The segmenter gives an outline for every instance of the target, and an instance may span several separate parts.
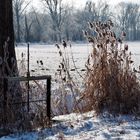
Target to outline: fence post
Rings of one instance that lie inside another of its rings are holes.
[[[7,78],[4,78],[3,83],[4,87],[3,98],[3,103],[4,109],[3,107],[4,111],[4,117],[3,115],[4,119],[4,123],[6,124],[7,118],[7,94],[8,86],[8,82]]]
[[[28,77],[27,86],[27,108],[29,113],[30,105],[30,99],[29,101],[30,96],[29,91],[30,93],[30,86],[29,82],[30,72],[30,66],[29,68],[30,64],[30,56],[29,43],[27,45],[27,79]]]
[[[47,86],[46,99],[47,111],[47,115],[49,123],[50,123],[51,119],[51,77],[47,79]]]

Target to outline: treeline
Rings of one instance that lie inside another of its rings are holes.
[[[42,0],[43,9],[37,10],[33,7],[27,12],[27,8],[29,7],[30,3],[23,0],[13,0],[14,23],[16,42],[45,42],[49,43],[54,42],[59,42],[64,39],[65,40],[70,40],[75,42],[78,41],[84,41],[85,39],[83,35],[83,30],[88,30],[87,25],[88,22],[97,21],[105,21],[111,19],[115,23],[114,28],[115,32],[119,34],[121,31],[125,31],[127,36],[126,39],[132,41],[140,40],[140,5],[134,3],[130,3],[122,2],[115,6],[108,5],[106,2],[100,2],[95,4],[95,3],[91,1],[87,1],[84,7],[77,9],[73,6],[67,5],[68,4],[63,4],[63,0]]]

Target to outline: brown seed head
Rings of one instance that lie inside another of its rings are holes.
[[[67,45],[66,41],[63,40],[62,44],[64,47],[65,49],[67,46]]]
[[[124,48],[127,52],[128,48],[128,45],[125,44]]]
[[[57,43],[56,46],[59,50],[60,48],[58,44]]]

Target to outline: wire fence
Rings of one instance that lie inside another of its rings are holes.
[[[51,76],[46,75],[44,76],[24,77],[8,77],[3,79],[4,83],[4,85],[8,85],[9,86],[4,86],[3,93],[3,97],[0,103],[0,105],[2,109],[0,111],[1,115],[0,120],[1,127],[6,128],[12,129],[13,128],[18,128],[21,130],[30,128],[28,129],[33,129],[37,127],[41,127],[39,128],[45,127],[51,124]],[[29,82],[29,87],[28,85]]]

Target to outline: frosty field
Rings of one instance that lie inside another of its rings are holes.
[[[57,47],[54,45],[47,45],[31,44],[30,47],[30,69],[31,75],[50,75],[54,76],[57,71],[60,62],[60,58]],[[77,68],[80,73],[84,68],[85,70],[85,63],[92,49],[91,45],[89,44],[72,44],[72,49],[68,46],[67,53],[70,59],[70,68],[71,70],[75,68],[74,67],[72,63],[71,52],[72,51],[73,57]],[[127,43],[129,46],[129,51],[131,51],[132,55],[132,57],[135,63],[135,66],[137,69],[140,64],[140,42],[127,42]],[[16,53],[18,62],[22,61],[21,60],[21,54],[24,53],[24,57],[26,61],[27,59],[27,47],[25,43],[24,45],[17,46],[16,49]],[[44,62],[43,63],[43,65],[41,65],[40,61]],[[27,66],[26,62],[25,65],[26,66]],[[63,48],[62,45],[61,47]],[[38,60],[38,64],[37,62]]]
[[[57,71],[60,62],[60,58],[57,47],[54,45],[40,45],[34,44],[36,45],[31,44],[30,47],[30,69],[31,75],[50,75],[54,76],[54,75]],[[72,51],[74,58],[74,60],[79,71],[80,71],[83,69],[85,69],[85,63],[90,52],[91,48],[91,46],[87,44],[76,44],[72,45]],[[21,55],[22,53],[26,54],[24,56],[26,60],[27,58],[27,47],[24,43],[24,46],[20,46],[16,47],[16,53],[18,62],[22,61],[21,60]],[[68,48],[66,53],[67,53],[71,61],[71,51],[71,50],[69,46],[66,48]],[[73,69],[74,67],[72,64],[70,69]],[[41,65],[40,61],[44,62],[43,63],[43,65]],[[61,46],[62,48],[64,47],[62,46]],[[36,62],[38,61],[39,63]],[[73,62],[69,62],[71,63]]]
[[[114,116],[107,113],[106,112],[100,116],[96,116],[94,111],[83,114],[78,114],[74,113],[67,115],[63,115],[54,117],[53,120],[55,120],[53,124],[52,123],[52,128],[48,128],[41,130],[39,129],[33,132],[29,132],[1,137],[0,140],[113,140],[140,140],[140,118],[128,115],[122,115]],[[30,44],[30,69],[31,75],[51,75],[54,80],[60,61],[60,59],[57,47],[54,45],[48,45]],[[85,63],[92,48],[89,44],[72,44],[72,50],[75,62],[79,72],[83,74],[85,73],[84,68],[85,70]],[[128,42],[129,47],[129,51],[131,51],[134,62],[133,66],[137,69],[139,69],[140,61],[140,42]],[[25,65],[26,68],[27,48],[25,45],[21,45],[16,48],[16,52],[19,68],[21,67],[21,54],[24,53]],[[73,74],[74,65],[73,67],[71,56],[71,51],[69,47],[67,53],[70,59],[70,70]],[[55,82],[53,82],[53,89],[56,88]],[[59,96],[59,94],[56,95]]]

